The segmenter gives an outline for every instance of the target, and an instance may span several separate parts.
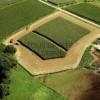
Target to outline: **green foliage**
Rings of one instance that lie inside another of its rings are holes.
[[[94,5],[87,3],[83,3],[75,5],[68,7],[64,9],[67,10],[80,16],[88,19],[92,21],[98,23],[96,24],[100,24],[100,7],[98,7]]]
[[[7,47],[6,45],[4,52],[7,53],[13,54],[16,53],[16,48],[12,45],[8,45]]]
[[[36,30],[36,31],[52,40],[56,42],[60,46],[65,49],[68,50],[74,43],[85,35],[89,33],[89,31],[69,21],[63,18],[59,18],[61,17],[57,18],[49,22],[42,26],[37,29]]]
[[[0,98],[2,98],[7,95],[9,94],[9,84],[10,82],[9,77],[9,73],[10,69],[14,66],[16,66],[17,62],[16,61],[12,56],[8,55],[4,52],[6,47],[5,45],[1,44],[0,45]]]
[[[4,51],[6,46],[4,44],[0,43],[0,52],[3,52]]]
[[[88,47],[85,52],[80,62],[79,66],[81,67],[90,68],[88,69],[92,68],[92,65],[91,64],[94,58],[93,57],[90,52],[91,51],[91,47]]]
[[[42,59],[47,59],[60,57],[64,57],[66,53],[66,52],[62,50],[55,46],[56,45],[45,38],[37,34],[32,32],[33,33],[31,33],[26,36],[25,36],[19,40],[21,43],[30,49],[34,52],[38,54]]]
[[[63,95],[69,98],[69,100],[73,100],[71,99],[75,97],[74,96],[76,97],[78,92],[79,93],[82,93],[81,89],[83,89],[86,85],[87,83],[88,85],[88,81],[87,77],[85,78],[84,78],[86,74],[88,71],[81,69],[76,69],[72,70],[68,70],[60,72],[49,74],[42,75],[36,76],[33,78],[38,79],[42,82],[47,86],[53,89]],[[74,100],[79,100],[78,98]],[[44,80],[45,78],[45,82]]]

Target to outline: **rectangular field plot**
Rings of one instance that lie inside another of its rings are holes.
[[[10,35],[14,32],[23,27],[30,24],[39,19],[42,17],[46,16],[47,15],[52,12],[53,12],[53,9],[41,3],[36,0],[26,0],[23,2],[21,2],[8,7],[4,9],[0,9],[0,40]]]
[[[95,23],[100,24],[100,7],[98,7],[94,5],[86,3],[82,3],[80,4],[71,6],[66,8],[66,10],[67,10],[80,16],[88,19],[94,21],[92,22],[97,22]]]
[[[25,36],[19,40],[21,43],[32,51],[34,52],[43,59],[45,60],[48,59],[55,58],[64,57],[66,53],[65,52],[64,50],[60,49],[57,47],[56,46],[56,45],[49,41],[45,38],[37,34],[32,32],[32,33],[29,34]]]
[[[67,50],[73,45],[71,44],[73,44],[82,37],[88,33],[89,33],[89,31],[71,22],[70,22],[63,18],[59,17],[55,19],[50,22],[49,22],[46,24],[40,27],[36,30],[37,33],[42,35],[54,42],[58,45]]]

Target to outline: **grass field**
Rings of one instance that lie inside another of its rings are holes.
[[[91,63],[92,63],[94,59],[90,52],[91,51],[91,47],[88,47],[83,55],[83,56],[80,62],[79,66],[87,68],[92,68]]]
[[[27,25],[28,25],[44,16],[48,15],[49,13],[53,12],[53,9],[41,3],[36,0],[26,0],[25,2],[21,2],[17,4],[10,6],[4,9],[0,9],[0,40],[5,38],[13,33],[14,32],[19,30],[17,29],[19,29]]]
[[[9,6],[13,4],[19,3],[24,1],[26,0],[0,0],[0,8],[4,8]]]
[[[30,49],[37,54],[43,59],[48,59],[55,58],[64,57],[66,53],[64,50],[60,49],[57,47],[56,47],[54,43],[52,43],[47,39],[33,32],[23,37],[19,40],[23,45]]]
[[[79,94],[82,93],[83,93],[84,90],[89,88],[89,81],[87,76],[85,76],[89,73],[87,72],[89,71],[81,69],[77,69],[75,70],[69,70],[62,72],[51,74],[37,76],[34,78],[38,79],[46,85],[51,88],[55,90],[61,94],[68,97],[69,99],[70,100],[81,100],[79,99],[78,98]]]
[[[87,3],[82,3],[80,4],[71,6],[66,8],[65,10],[67,10],[80,16],[88,19],[98,24],[100,24],[100,7],[98,7],[94,5]]]
[[[49,1],[56,4],[62,4],[66,3],[64,4],[74,2],[78,3],[81,2],[85,2],[82,0],[47,0]]]
[[[82,37],[88,33],[89,33],[89,31],[71,22],[70,22],[63,18],[59,17],[60,18],[57,18],[40,27],[36,30],[38,33],[43,35],[57,43],[58,45],[67,50],[68,49],[74,44],[72,43],[74,43]]]
[[[33,79],[33,77],[28,73],[19,65],[18,64],[17,68],[11,70],[10,75],[11,82],[10,87],[10,95],[4,98],[7,100],[68,100],[66,99],[65,98],[54,91],[46,87],[37,80]]]

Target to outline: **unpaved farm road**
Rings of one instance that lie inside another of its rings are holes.
[[[24,68],[28,70],[31,74],[35,75],[42,74],[51,73],[65,70],[69,69],[73,69],[77,67],[79,63],[86,48],[87,47],[91,44],[92,41],[98,37],[100,37],[100,29],[96,30],[87,35],[82,38],[77,42],[73,45],[67,53],[66,57],[64,58],[55,59],[47,60],[44,61],[33,53],[31,52],[23,46],[21,45],[22,46],[17,46],[17,50],[18,50],[17,54],[17,58],[20,64],[22,64]]]
[[[96,27],[81,21],[72,17],[73,16],[63,14],[62,12],[58,11],[55,12],[34,23],[27,29],[23,29],[10,37],[5,41],[4,42],[5,44],[9,44],[10,39],[12,39],[12,37],[15,41],[17,40],[23,36],[27,34],[33,30],[48,22],[49,21],[53,20],[53,19],[58,17],[60,16],[73,22],[74,22],[79,25],[85,28],[90,29],[91,33],[90,33],[82,38],[78,41],[71,47],[67,53],[68,54],[64,57],[66,58],[60,58],[56,59],[46,60],[45,61],[40,58],[32,52],[23,46],[21,45],[16,46],[17,50],[16,57],[19,63],[28,71],[33,75],[43,74],[56,72],[61,71],[68,69],[72,69],[77,67],[85,50],[87,46],[89,46],[94,39],[98,37],[100,37],[100,29],[99,29]]]

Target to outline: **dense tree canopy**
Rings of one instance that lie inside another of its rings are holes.
[[[0,98],[4,98],[2,97],[5,96],[9,94],[9,84],[10,82],[9,77],[9,73],[10,69],[14,67],[15,65],[16,67],[17,61],[13,58],[15,57],[11,54],[13,54],[17,51],[16,50],[13,46],[6,46],[2,44],[0,44]],[[5,52],[6,50],[6,54]]]

